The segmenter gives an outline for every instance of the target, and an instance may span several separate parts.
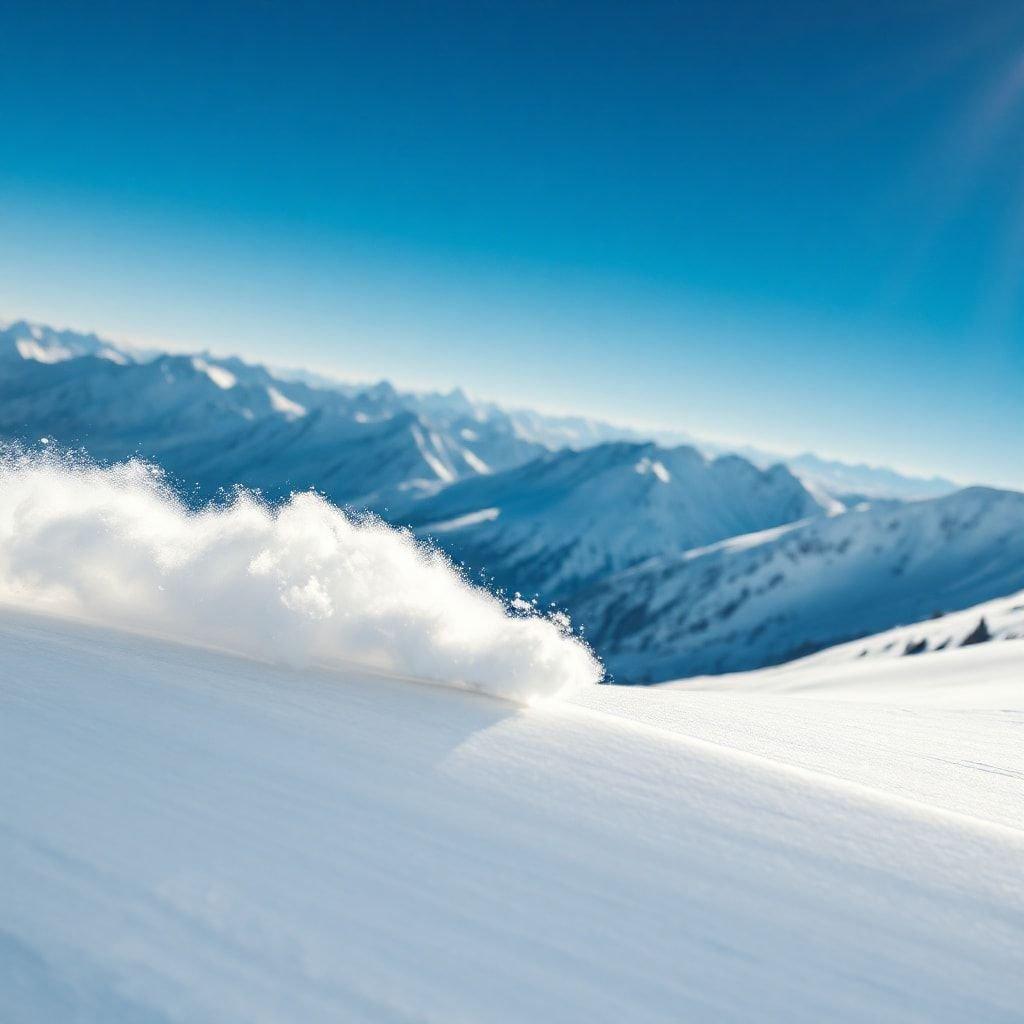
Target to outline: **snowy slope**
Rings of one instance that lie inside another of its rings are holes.
[[[985,709],[998,715],[1021,706],[1024,683],[1024,644],[1013,642],[956,649],[907,658],[853,660],[813,665],[806,659],[758,670],[686,679],[676,685],[714,691],[790,695],[821,700],[897,705],[913,709],[921,704],[929,707],[968,710]],[[976,770],[988,770],[983,756],[975,765]]]
[[[963,649],[947,659],[930,658],[880,664],[851,666],[787,666],[725,676],[703,677],[643,689],[642,697],[632,697],[632,687],[599,687],[579,699],[594,709],[904,797],[921,803],[1024,830],[1024,644]]]
[[[792,765],[794,720],[780,708],[781,738],[768,755],[745,752],[727,737],[704,739],[716,716],[698,711],[688,693],[650,722],[646,691],[597,688],[598,705],[551,704],[525,709],[481,696],[352,672],[292,671],[112,631],[0,613],[0,771],[14,783],[0,789],[0,975],[0,1016],[4,1021],[173,1022],[501,1021],[1016,1021],[1024,998],[1024,832],[999,824],[1001,776],[942,763],[953,742],[943,716],[889,718],[876,752],[933,750],[932,776],[909,795],[900,779],[905,760],[865,782],[842,777],[842,752],[818,768]],[[972,749],[992,729],[990,764],[1021,772],[1020,744],[1010,745],[1005,723],[978,721],[969,734]],[[855,704],[851,729],[833,707],[825,720],[837,748],[863,756],[872,732]],[[928,795],[944,781],[948,790],[994,791],[977,815],[952,812]],[[759,703],[724,696],[726,720],[768,732]]]
[[[846,644],[842,644],[777,667],[711,677],[697,677],[665,686],[725,693],[787,695],[835,700],[950,708],[987,709],[999,714],[1024,706],[1024,591],[985,603],[955,613],[896,628]],[[985,771],[985,757],[979,748],[979,761],[969,763]],[[1012,794],[1024,816],[1024,802],[1016,788]]]
[[[801,660],[806,665],[829,665],[867,658],[889,660],[935,652],[952,651],[958,648],[982,643],[1024,639],[1024,590],[1011,595],[982,603],[960,611],[933,617],[908,625],[902,625],[860,640],[827,649]]]
[[[741,670],[788,660],[809,652],[936,613],[957,610],[1024,587],[1024,494],[972,487],[946,497],[889,508],[865,508],[834,517],[819,518],[657,559],[605,580],[573,600],[572,610],[618,680],[630,682],[655,681],[681,676]]]
[[[464,480],[413,506],[397,520],[412,526],[420,535],[431,536],[453,556],[509,590],[541,594],[546,600],[569,601],[576,590],[600,578],[658,554],[667,554],[823,512],[818,503],[783,466],[762,472],[736,456],[708,460],[691,447],[664,449],[652,444],[617,442],[578,451],[557,452],[501,474]]]

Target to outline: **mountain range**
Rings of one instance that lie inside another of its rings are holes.
[[[920,618],[1001,596],[1024,585],[1024,495],[987,488],[958,489],[950,480],[910,478],[889,469],[845,464],[807,454],[783,461],[752,448],[739,455],[677,433],[649,435],[596,420],[511,409],[474,399],[458,388],[446,393],[403,392],[386,381],[361,386],[295,370],[274,370],[233,357],[140,350],[86,334],[16,320],[0,329],[0,439],[32,445],[43,439],[108,462],[138,455],[158,462],[197,504],[241,486],[258,489],[272,500],[312,487],[340,505],[369,510],[438,544],[474,577],[523,600],[566,608],[617,678],[636,682],[757,667]]]
[[[691,445],[707,456],[738,454],[764,469],[782,461],[812,489],[833,496],[908,499],[933,497],[956,490],[958,485],[946,479],[907,476],[889,469],[825,460],[809,453],[789,458],[749,446],[732,448],[679,431],[644,431],[582,416],[552,415],[470,398],[463,390],[422,393],[397,390],[390,382],[355,384],[305,370],[272,368],[204,353],[183,356],[113,342],[94,335],[17,320],[0,322],[0,368],[5,395],[17,395],[17,386],[33,386],[33,402],[43,402],[36,417],[30,403],[3,415],[2,433],[33,440],[37,419],[49,420],[53,407],[66,397],[85,398],[87,405],[77,409],[64,406],[52,431],[63,443],[80,443],[131,452],[140,449],[133,435],[113,437],[97,421],[97,405],[113,402],[124,407],[123,420],[145,415],[132,409],[137,382],[152,388],[155,381],[175,386],[176,394],[155,394],[158,408],[193,406],[194,411],[208,410],[216,433],[267,418],[294,424],[285,434],[303,435],[310,427],[297,421],[318,412],[328,421],[323,430],[345,432],[346,424],[379,422],[405,412],[415,416],[423,442],[408,434],[401,443],[426,448],[415,480],[430,483],[517,466],[540,454],[565,448],[581,449],[613,441],[654,442],[664,447]],[[31,372],[34,365],[55,366],[75,360],[77,365],[60,377]],[[102,371],[91,359],[123,367],[126,372],[91,381]],[[148,381],[137,369],[155,363],[158,369]],[[143,452],[159,444],[156,436],[141,445]],[[45,393],[52,385],[64,389],[61,397]]]

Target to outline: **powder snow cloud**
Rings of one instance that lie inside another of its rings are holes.
[[[556,620],[514,614],[495,596],[469,584],[442,555],[374,519],[355,520],[312,492],[298,494],[274,508],[241,491],[229,505],[189,510],[152,467],[136,460],[104,469],[72,458],[12,452],[0,459],[0,601],[26,608],[79,618],[292,665],[353,663],[523,702],[566,693],[597,683],[602,669],[588,649]]]

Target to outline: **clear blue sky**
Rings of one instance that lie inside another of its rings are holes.
[[[0,311],[140,340],[197,346],[423,387],[460,384],[483,396],[794,450],[800,449],[1024,487],[1024,165],[1024,9],[1017,3],[920,2],[540,3],[20,3],[0,4]]]

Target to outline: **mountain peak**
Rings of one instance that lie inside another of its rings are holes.
[[[456,483],[408,510],[404,520],[423,534],[441,533],[443,544],[457,559],[484,570],[507,588],[564,601],[603,575],[671,551],[679,551],[822,513],[818,503],[791,474],[772,477],[741,459],[710,464],[691,447],[663,448],[651,442],[612,441],[579,451],[569,449],[544,455],[524,466]]]

